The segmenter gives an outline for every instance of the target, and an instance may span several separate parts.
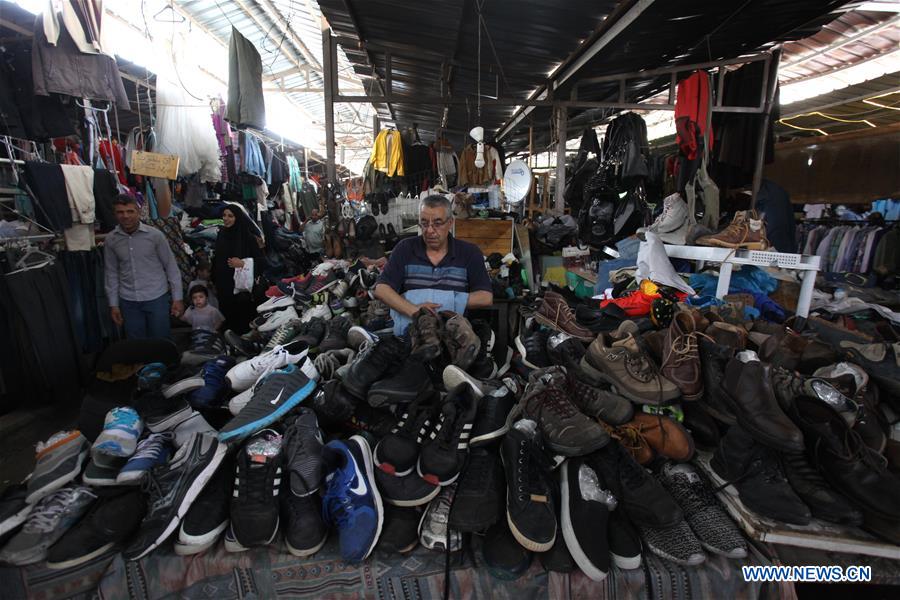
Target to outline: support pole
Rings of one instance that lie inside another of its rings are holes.
[[[771,113],[778,81],[779,64],[782,52],[780,45],[772,53],[771,61],[767,70],[768,78],[763,83],[766,93],[764,111],[760,118],[760,124],[752,183],[752,208],[756,208],[758,194],[761,185],[762,173],[765,156],[766,139],[771,117]]]
[[[563,106],[557,106],[557,129],[556,176],[555,203],[555,214],[562,215],[564,211],[565,171],[565,158],[567,135],[567,109]]]
[[[322,28],[324,91],[325,124],[326,140],[326,173],[329,182],[336,182],[335,143],[334,104],[335,88],[335,83],[337,76],[337,67],[333,59],[334,54],[333,49],[334,42],[330,28],[323,19]]]

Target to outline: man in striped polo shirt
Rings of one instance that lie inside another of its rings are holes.
[[[483,255],[476,245],[454,238],[451,234],[453,219],[449,198],[433,194],[421,201],[419,213],[420,236],[403,240],[396,245],[376,285],[375,296],[389,306],[394,323],[394,333],[402,336],[411,322],[411,317],[421,308],[436,310],[448,310],[463,314],[467,308],[489,307],[493,301],[492,284],[485,267]]]

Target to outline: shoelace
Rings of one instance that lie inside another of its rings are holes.
[[[73,502],[78,494],[77,488],[65,488],[58,491],[51,496],[48,501],[38,506],[30,515],[24,529],[31,531],[48,532],[55,529],[63,512],[69,504]]]
[[[249,503],[258,504],[264,504],[271,499],[269,487],[269,475],[270,469],[268,461],[277,460],[277,457],[267,457],[267,464],[264,466],[246,468],[242,474],[240,485],[240,495],[245,498]]]
[[[159,434],[152,434],[139,444],[136,451],[128,461],[149,458],[155,460],[158,458],[159,454],[163,452],[166,444],[173,439],[173,435],[169,433],[163,433]]]
[[[613,427],[607,424],[600,419],[596,420],[606,429],[610,436],[619,442],[629,453],[633,454],[639,451],[645,447],[646,443],[642,434],[639,428],[632,425],[622,425],[617,427]]]
[[[559,416],[565,418],[571,417],[578,412],[563,390],[559,388],[552,387],[544,390],[542,395],[544,400],[543,405],[547,407],[550,411]]]
[[[323,354],[319,354],[314,360],[314,365],[323,380],[329,380],[333,378],[334,374],[342,365],[341,361],[332,352],[327,352]]]
[[[524,439],[520,441],[516,473],[517,482],[516,493],[520,502],[524,502],[532,493],[549,496],[550,492],[546,487],[546,482],[539,449],[534,447],[534,442]]]
[[[291,321],[279,327],[273,335],[269,342],[270,347],[275,348],[273,347],[281,345],[285,342],[292,338],[297,328],[298,324],[295,321]]]

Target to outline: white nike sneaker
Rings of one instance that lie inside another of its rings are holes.
[[[294,306],[295,302],[294,298],[291,296],[283,296],[271,298],[257,306],[257,313],[263,313],[288,307]]]
[[[262,333],[274,331],[284,324],[294,319],[300,318],[293,305],[291,306],[286,309],[275,312],[262,324],[258,327],[258,331]]]
[[[305,311],[301,319],[304,322],[308,322],[315,318],[320,318],[326,320],[332,319],[332,312],[327,303],[318,305],[314,306]]]
[[[227,372],[226,378],[234,392],[241,392],[247,390],[263,375],[287,365],[296,363],[306,357],[309,348],[307,344],[301,341],[295,341],[283,346],[277,346],[270,351],[238,364]]]

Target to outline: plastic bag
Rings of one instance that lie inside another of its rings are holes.
[[[251,258],[244,258],[242,267],[235,269],[234,278],[234,293],[237,294],[243,292],[252,292],[254,281],[254,260]]]

